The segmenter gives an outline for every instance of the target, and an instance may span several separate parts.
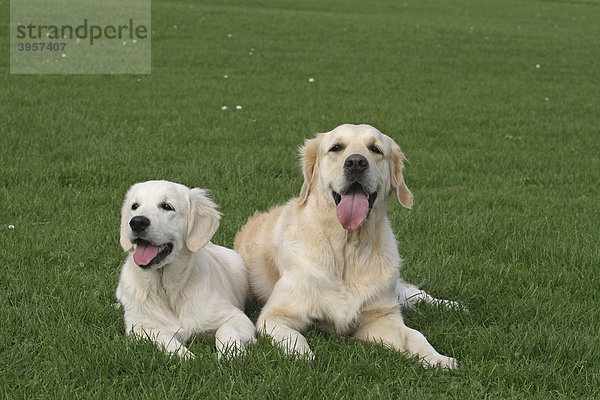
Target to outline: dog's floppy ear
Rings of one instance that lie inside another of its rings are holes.
[[[190,251],[195,252],[206,245],[210,240],[218,228],[221,214],[217,210],[217,206],[208,196],[208,191],[204,189],[195,188],[190,190],[189,195],[189,203],[188,226],[186,240],[186,246]]]
[[[300,204],[304,204],[306,201],[310,192],[313,182],[317,174],[319,157],[318,158],[320,144],[324,134],[320,133],[314,138],[305,140],[304,146],[300,147],[299,150],[301,161],[304,180],[300,194]]]
[[[413,196],[406,184],[403,177],[402,171],[404,167],[404,161],[408,160],[402,152],[398,144],[394,142],[391,138],[388,138],[391,144],[390,166],[391,184],[392,190],[395,190],[397,199],[401,205],[408,209],[412,208],[413,202]]]
[[[130,216],[130,202],[129,198],[131,189],[127,194],[123,203],[121,212],[120,235],[120,243],[123,250],[127,252],[132,248],[132,244],[128,237],[128,228]]]

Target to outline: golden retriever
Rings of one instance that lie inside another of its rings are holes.
[[[243,311],[248,295],[247,271],[241,256],[232,250],[210,243],[210,239],[218,228],[220,217],[215,204],[208,198],[205,190],[186,186],[166,181],[149,181],[133,185],[129,190],[122,207],[120,242],[123,249],[129,253],[123,265],[116,295],[124,309],[124,316],[127,334],[148,338],[170,354],[174,354],[186,359],[195,357],[183,344],[194,334],[207,332],[214,333],[219,357],[244,354],[246,343],[255,341],[255,327]]]
[[[456,367],[455,359],[439,354],[421,333],[404,325],[398,300],[402,303],[420,300],[436,303],[440,302],[399,278],[400,259],[395,238],[386,213],[392,194],[405,208],[412,208],[413,197],[404,180],[402,171],[405,158],[399,146],[390,138],[369,125],[352,125],[346,124],[306,141],[301,151],[304,181],[299,197],[266,213],[257,213],[251,217],[236,237],[234,248],[245,259],[249,272],[250,287],[257,299],[264,304],[256,324],[260,333],[265,334],[286,353],[309,359],[315,357],[301,332],[314,323],[329,331],[359,339],[376,342],[420,359],[424,365],[452,369]]]

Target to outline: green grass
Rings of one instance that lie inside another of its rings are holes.
[[[8,61],[0,65],[0,398],[418,398],[599,398],[600,206],[600,58],[598,54],[600,3],[596,1],[482,1],[322,2],[288,1],[205,2],[153,0],[152,75],[135,76],[9,76]],[[295,149],[309,136],[345,123],[370,123],[397,140],[410,160],[405,177],[416,198],[412,212],[395,205],[389,213],[405,261],[403,276],[438,297],[459,300],[469,308],[468,314],[425,306],[404,313],[408,325],[422,331],[438,351],[458,358],[461,367],[455,372],[428,370],[390,350],[312,331],[306,335],[317,356],[314,362],[296,361],[283,356],[264,340],[251,347],[245,359],[218,362],[211,338],[199,338],[189,346],[199,357],[187,362],[167,358],[150,344],[126,338],[120,310],[112,308],[123,253],[118,242],[119,209],[125,190],[136,181],[158,178],[209,188],[225,216],[213,242],[228,246],[248,216],[298,194],[302,183]],[[8,1],[0,2],[0,51],[8,57]]]

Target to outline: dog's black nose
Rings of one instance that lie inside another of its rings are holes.
[[[368,160],[363,156],[359,154],[352,154],[345,160],[344,165],[344,169],[349,172],[355,173],[359,173],[365,171],[369,166]]]
[[[142,216],[135,216],[130,220],[129,224],[131,228],[134,232],[139,233],[147,229],[150,224],[150,220],[146,217]]]

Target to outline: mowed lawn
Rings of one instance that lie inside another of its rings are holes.
[[[596,1],[272,1],[152,1],[152,75],[9,75],[9,1],[0,2],[0,72],[0,398],[415,398],[563,398],[600,398],[600,228],[600,3]],[[396,139],[409,159],[404,177],[415,196],[415,206],[409,211],[394,203],[389,214],[405,262],[402,275],[436,296],[461,301],[469,312],[448,311],[425,305],[404,313],[407,325],[422,331],[436,349],[459,360],[458,371],[429,370],[393,351],[311,330],[306,336],[317,357],[311,363],[284,357],[262,338],[243,359],[218,361],[212,338],[198,337],[189,347],[199,357],[189,362],[167,357],[148,343],[135,341],[125,336],[122,311],[113,307],[123,253],[118,238],[121,201],[128,187],[138,181],[160,178],[210,189],[224,216],[213,242],[231,247],[236,232],[256,209],[264,210],[298,194],[302,183],[296,149],[304,139],[344,123],[369,123]]]

